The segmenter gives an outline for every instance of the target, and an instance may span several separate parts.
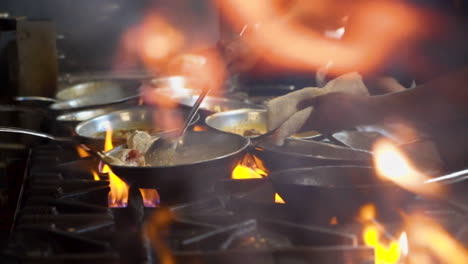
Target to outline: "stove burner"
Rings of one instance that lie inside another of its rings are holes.
[[[374,249],[362,245],[361,237],[362,225],[358,223],[321,223],[308,219],[301,219],[292,214],[286,205],[274,203],[274,191],[268,179],[260,179],[236,181],[232,180],[221,180],[213,192],[207,195],[205,199],[176,204],[163,204],[156,208],[145,208],[139,189],[130,187],[127,208],[107,208],[109,184],[106,174],[99,174],[100,180],[94,180],[92,170],[97,168],[98,160],[91,158],[78,159],[74,151],[69,151],[54,145],[40,145],[32,150],[29,157],[21,199],[16,215],[8,247],[4,253],[13,260],[35,263],[53,262],[62,263],[115,263],[156,262],[167,255],[177,263],[358,263],[373,263]],[[466,212],[460,207],[420,199],[409,205],[409,210],[423,211],[435,219],[445,220],[448,230],[461,241],[468,243],[468,225],[460,224],[465,222]],[[398,229],[400,222],[384,222],[388,230]],[[166,246],[167,252],[161,253],[161,242]]]

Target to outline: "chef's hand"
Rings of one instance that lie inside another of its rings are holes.
[[[342,92],[334,92],[311,98],[307,98],[299,102],[298,108],[303,109],[310,107],[314,108],[309,117],[304,124],[299,130],[299,132],[313,130],[328,134],[342,130],[351,129],[363,123],[366,123],[372,120],[372,97],[361,95],[350,94]]]
[[[282,145],[285,138],[299,131],[316,130],[324,133],[342,128],[346,128],[352,125],[350,118],[352,106],[365,99],[369,95],[360,75],[356,73],[347,73],[329,82],[322,88],[306,88],[275,98],[267,103],[268,131],[277,129],[273,137],[273,142],[278,145]],[[319,113],[315,113],[316,107]]]

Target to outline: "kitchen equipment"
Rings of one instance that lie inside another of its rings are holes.
[[[133,99],[139,98],[138,82],[134,81],[94,81],[85,83],[75,84],[60,91],[56,94],[56,98],[52,98],[32,96],[25,96],[15,97],[15,100],[20,102],[33,101],[39,101],[52,103],[49,107],[50,109],[58,111],[68,110],[105,105],[127,101]]]
[[[304,217],[310,217],[325,220],[335,216],[339,219],[349,219],[355,217],[361,207],[367,204],[371,204],[375,205],[379,213],[389,216],[398,216],[398,209],[404,209],[406,204],[414,195],[389,181],[381,178],[376,175],[373,168],[361,166],[322,166],[318,167],[296,168],[271,173],[269,176],[276,190],[290,208],[304,213]],[[313,211],[313,216],[307,213]]]
[[[80,110],[63,114],[56,116],[55,120],[61,123],[73,125],[76,125],[81,122],[106,114],[129,107],[129,105],[125,104],[113,105],[105,106],[97,108]]]
[[[286,138],[283,146],[278,146],[268,142],[269,141],[264,141],[259,144],[254,153],[256,155],[262,160],[263,160],[267,168],[272,171],[293,168],[314,166],[318,165],[322,166],[327,165],[372,165],[372,154],[368,152],[356,150],[327,143],[302,139]]]
[[[171,118],[179,118],[182,120],[187,114],[185,110],[169,109],[154,109],[149,107],[140,106],[109,113],[81,123],[75,127],[75,136],[71,137],[60,137],[36,131],[13,127],[0,127],[0,132],[17,133],[32,135],[63,143],[71,143],[78,144],[83,143],[95,149],[101,150],[104,144],[105,135],[105,131],[111,128],[115,131],[127,129],[153,129],[159,125],[157,123],[160,117]],[[152,134],[156,136],[172,131],[178,127],[176,123],[174,127],[160,130]],[[112,138],[113,142],[123,144],[127,138],[116,135]],[[191,124],[194,124],[198,120],[196,116],[194,120]]]
[[[257,137],[258,134],[262,134],[266,133],[267,129],[267,110],[263,109],[239,109],[235,110],[227,111],[224,112],[212,114],[205,119],[205,123],[210,127],[221,131],[233,133],[246,136],[253,138]],[[298,133],[292,136],[292,138],[315,138],[321,135],[317,131],[309,131],[308,132]],[[252,135],[245,135],[245,130],[251,130],[253,129],[260,133],[256,133]]]
[[[215,131],[187,131],[185,137],[184,150],[187,154],[184,162],[173,165],[153,167],[155,166],[137,167],[108,164],[114,173],[131,186],[141,188],[157,188],[161,196],[168,195],[172,197],[177,196],[196,198],[201,198],[202,193],[209,191],[219,179],[229,178],[232,170],[237,163],[247,150],[250,143],[249,139],[237,135]],[[114,156],[125,146],[119,146],[106,153],[110,156]]]
[[[167,155],[173,155],[172,158],[177,158],[178,154],[177,149],[179,146],[184,144],[184,136],[189,126],[194,118],[197,114],[201,104],[206,96],[209,92],[211,88],[205,88],[200,94],[196,102],[192,107],[190,112],[186,118],[183,126],[179,134],[178,132],[175,137],[161,137],[151,143],[145,155],[145,160],[146,164],[157,165],[159,160],[163,157]]]
[[[116,132],[117,130],[132,129],[140,129],[141,130],[145,129],[156,130],[150,134],[158,136],[165,133],[172,132],[181,127],[182,121],[188,116],[189,112],[184,109],[171,109],[153,108],[149,106],[133,106],[135,107],[116,111],[96,117],[78,124],[75,129],[76,134],[88,138],[100,140],[105,140],[105,131],[109,129],[109,125],[113,132],[113,142],[124,142],[127,137],[120,137]],[[196,114],[189,124],[189,125],[193,125],[199,120],[199,116]]]
[[[193,87],[197,87],[197,85],[194,81],[181,76],[174,76],[170,77],[154,79],[148,82],[145,82],[142,86],[142,90],[145,102],[152,104],[156,104],[162,101],[168,100],[187,107],[192,107],[196,101],[201,91],[200,89],[193,89]],[[264,108],[260,105],[258,105],[233,99],[224,98],[222,94],[219,93],[214,96],[207,96],[199,108],[210,113],[219,112],[244,108],[255,108],[259,109]]]

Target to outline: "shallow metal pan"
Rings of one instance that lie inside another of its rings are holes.
[[[16,97],[15,100],[20,102],[33,101],[39,101],[53,103],[48,107],[52,110],[61,111],[92,107],[122,102],[139,98],[140,94],[138,89],[140,83],[137,81],[95,81],[72,85],[60,91],[56,94],[56,98],[52,98],[32,96],[26,96]]]
[[[263,160],[267,168],[272,171],[303,167],[333,165],[372,165],[372,154],[368,152],[356,150],[327,143],[319,142],[311,140],[287,138],[283,146],[278,146],[265,142],[260,143],[257,147],[254,152],[259,158]]]
[[[233,110],[219,113],[212,114],[205,119],[205,124],[214,129],[222,131],[227,132],[243,135],[243,131],[247,129],[254,129],[258,131],[262,134],[266,133],[267,129],[267,109],[248,109],[244,108],[244,109]],[[292,136],[292,138],[316,138],[320,136],[319,132],[313,131],[308,131],[310,132],[299,133]],[[248,136],[254,138],[257,136]]]
[[[142,86],[142,91],[146,102],[153,103],[155,98],[164,98],[173,102],[188,107],[192,107],[198,97],[200,90],[192,89],[196,85],[192,85],[194,81],[180,76],[171,76],[173,77],[160,78],[145,82]],[[201,105],[200,109],[206,112],[213,113],[226,111],[244,108],[261,109],[264,107],[263,106],[234,99],[223,98],[223,94],[219,93],[215,95],[211,94],[206,97]]]
[[[389,181],[384,180],[376,175],[373,168],[362,166],[322,166],[320,167],[296,168],[271,173],[269,177],[273,183],[275,189],[285,201],[287,206],[297,212],[301,212],[304,217],[327,222],[332,217],[337,217],[338,221],[346,219],[351,220],[358,216],[360,208],[367,204],[371,204],[375,205],[380,215],[388,217],[398,217],[399,211],[405,208],[405,204],[409,201],[414,198],[414,194],[407,191]]]
[[[187,131],[184,141],[187,142],[183,145],[197,152],[193,155],[194,161],[189,163],[170,166],[150,167],[142,167],[122,166],[110,164],[109,165],[114,173],[131,186],[141,188],[157,188],[162,200],[169,199],[172,201],[179,200],[190,200],[202,198],[204,194],[211,191],[217,181],[221,179],[228,179],[233,169],[248,149],[250,143],[249,139],[237,135],[215,131]],[[108,155],[112,156],[125,146],[121,145],[108,152]]]
[[[156,109],[145,106],[139,106],[113,112],[103,115],[81,123],[76,126],[74,135],[70,137],[58,137],[35,131],[11,127],[0,127],[0,132],[16,133],[27,134],[46,138],[64,143],[77,144],[85,144],[95,150],[102,150],[104,145],[105,131],[111,128],[115,131],[121,129],[145,129],[157,127],[162,127],[158,122],[160,117],[169,118],[178,118],[182,120],[188,115],[188,111],[184,109]],[[152,135],[157,136],[174,131],[178,127],[168,128],[167,127]],[[126,139],[121,137],[113,136],[112,139],[115,144],[121,144],[125,143]],[[192,123],[194,125],[199,118],[198,115]]]

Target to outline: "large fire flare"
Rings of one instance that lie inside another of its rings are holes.
[[[413,192],[429,195],[439,195],[443,191],[441,186],[436,183],[432,184],[425,184],[425,181],[431,179],[422,172],[415,168],[406,155],[393,143],[387,140],[379,140],[374,146],[374,165],[379,176],[389,179],[400,186]]]

